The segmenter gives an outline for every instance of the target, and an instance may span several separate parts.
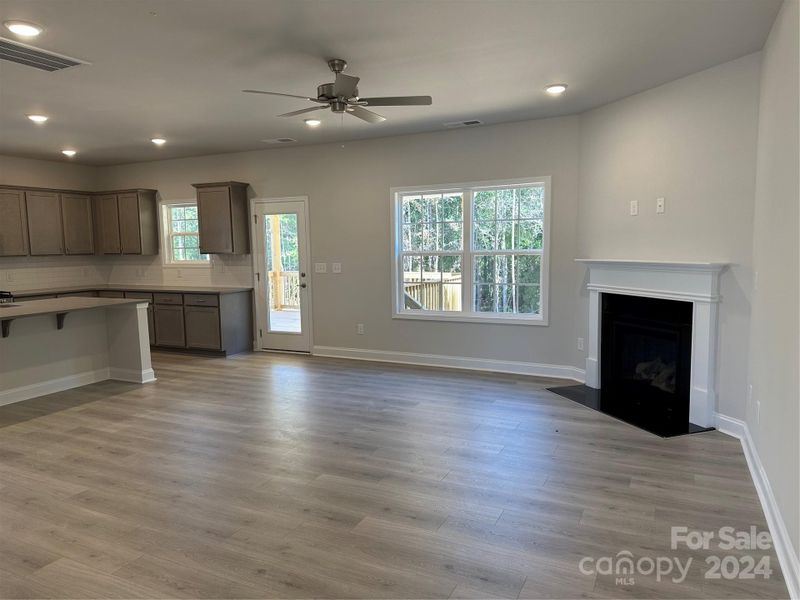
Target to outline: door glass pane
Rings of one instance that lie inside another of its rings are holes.
[[[300,305],[300,288],[301,280],[299,270],[297,215],[293,213],[274,215],[266,215],[264,220],[267,275],[269,324],[267,329],[271,332],[302,333]]]

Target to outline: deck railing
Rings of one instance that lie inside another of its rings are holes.
[[[299,308],[300,304],[299,297],[299,271],[270,271],[269,274],[271,291],[270,298],[272,308],[277,310],[286,309],[294,309]]]
[[[413,281],[416,275],[418,279],[418,273],[407,273],[405,277],[405,307],[409,309],[419,309],[437,311],[444,311],[461,310],[461,275],[445,275],[444,282],[434,281]],[[437,273],[429,273],[430,278],[440,275]],[[446,284],[460,284],[458,285],[444,285]]]

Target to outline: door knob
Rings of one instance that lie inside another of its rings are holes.
[[[306,273],[305,272],[301,272],[300,275],[301,278],[305,278],[306,277]]]
[[[302,288],[306,288],[307,286],[307,284],[305,283],[301,283],[300,286]]]

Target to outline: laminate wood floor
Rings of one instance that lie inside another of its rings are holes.
[[[109,381],[0,408],[0,596],[7,598],[513,598],[634,597],[717,598],[785,597],[787,593],[774,552],[753,552],[770,557],[773,574],[769,580],[705,579],[706,557],[719,551],[669,550],[672,525],[713,531],[723,526],[767,528],[738,440],[713,432],[664,440],[545,391],[548,380],[283,355],[251,354],[224,359],[154,353],[158,382],[142,386]],[[620,585],[611,574],[581,574],[577,566],[583,557],[613,557],[626,550],[638,558],[664,556],[693,561],[682,585],[635,573],[633,585]]]

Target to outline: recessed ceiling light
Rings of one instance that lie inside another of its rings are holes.
[[[26,116],[28,117],[27,118],[35,123],[39,124],[44,123],[48,120],[49,117],[45,115],[37,114],[30,114]]]
[[[33,23],[19,20],[10,20],[4,22],[3,25],[14,34],[23,37],[36,37],[43,31],[42,27]]]
[[[166,139],[160,138],[152,138],[151,141],[154,145],[160,146],[166,143]]]
[[[304,122],[307,126],[313,128],[318,127],[321,123],[322,122],[318,119],[305,119]]]
[[[72,157],[76,154],[76,150],[70,149],[64,149],[61,153],[68,157]]]
[[[563,94],[567,90],[567,85],[562,83],[554,84],[548,85],[545,89],[547,93],[551,95],[556,96]]]

